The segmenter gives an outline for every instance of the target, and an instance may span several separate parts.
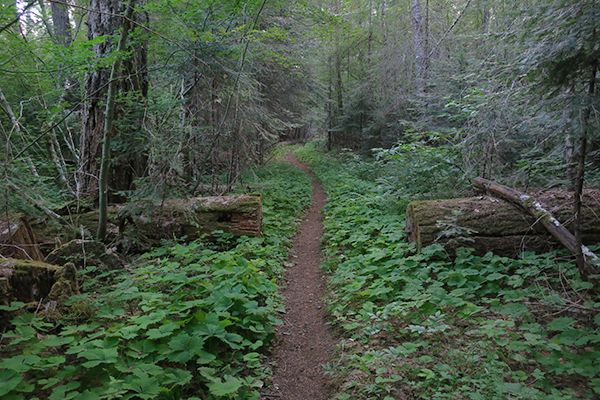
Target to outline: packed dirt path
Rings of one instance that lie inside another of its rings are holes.
[[[260,400],[327,400],[329,392],[322,365],[327,363],[335,342],[330,326],[326,324],[327,312],[322,300],[325,293],[325,284],[320,266],[321,261],[320,252],[320,239],[323,233],[321,210],[326,203],[326,195],[321,185],[310,171],[306,165],[302,163],[290,152],[286,156],[286,161],[308,172],[313,182],[313,202],[303,219],[298,232],[293,239],[293,250],[289,261],[294,263],[293,267],[287,268],[286,284],[281,293],[286,312],[282,317],[283,325],[278,327],[272,355],[269,360],[276,363],[272,385],[261,393]]]

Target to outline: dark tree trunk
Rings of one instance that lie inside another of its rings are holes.
[[[105,106],[111,69],[99,68],[86,75],[84,93],[87,100],[83,108],[82,133],[80,143],[80,191],[92,198],[97,198],[101,151],[101,144],[105,121]],[[141,133],[134,122],[133,129],[129,123],[128,132],[118,128],[120,140],[127,141],[124,151],[113,154],[114,159],[108,178],[109,192],[133,189],[134,180],[144,173],[147,162],[146,152],[132,146],[140,141],[128,140]],[[129,58],[123,60],[123,74],[126,78],[119,83],[119,93],[129,95],[131,100],[125,110],[122,104],[117,104],[117,120],[126,110],[136,121],[136,102],[141,107],[148,91],[147,70],[147,44],[139,37],[133,43],[135,50]],[[88,39],[93,40],[100,36],[116,34],[122,25],[123,21],[121,16],[125,9],[124,2],[117,0],[89,0]],[[94,46],[93,51],[100,58],[107,57],[116,45],[110,38]],[[144,13],[134,13],[133,20],[141,24],[147,23],[149,17]],[[115,200],[114,196],[109,196],[111,201]]]
[[[61,44],[65,47],[69,47],[72,41],[71,26],[69,18],[67,5],[62,2],[60,3],[52,1],[51,6],[52,17],[54,33],[54,37],[57,43]]]
[[[587,280],[589,275],[595,275],[598,271],[590,265],[588,261],[589,255],[589,250],[583,245],[582,232],[582,226],[583,220],[581,207],[582,203],[582,196],[584,183],[587,146],[587,140],[589,125],[589,120],[592,106],[588,105],[585,110],[583,118],[584,126],[584,131],[580,139],[577,175],[574,196],[573,212],[574,216],[575,253],[577,264],[580,274],[584,280]],[[593,98],[595,91],[595,82],[597,71],[597,66],[594,61],[591,71],[591,75],[589,83],[588,95]]]

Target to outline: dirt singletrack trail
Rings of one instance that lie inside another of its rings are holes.
[[[283,324],[278,327],[272,355],[269,360],[276,363],[272,385],[264,390],[260,397],[261,400],[327,400],[329,392],[327,381],[323,375],[324,370],[321,365],[328,362],[335,343],[331,328],[326,324],[327,312],[322,300],[325,293],[325,284],[321,270],[320,239],[323,233],[321,210],[326,203],[327,197],[323,188],[306,165],[300,162],[290,151],[286,156],[286,161],[308,172],[313,182],[313,202],[310,208],[305,214],[297,234],[293,237],[293,250],[289,261],[295,263],[293,267],[287,268],[286,285],[281,292],[286,312],[282,317]]]

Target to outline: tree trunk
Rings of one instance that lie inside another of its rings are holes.
[[[386,14],[387,8],[387,2],[388,1],[384,0],[382,1],[381,12],[381,20],[382,30],[384,42],[386,42],[388,37],[387,30]]]
[[[98,196],[98,183],[100,170],[101,148],[105,122],[105,108],[110,72],[107,68],[99,68],[86,74],[84,96],[87,100],[83,107],[79,173],[81,174],[82,192],[95,200]],[[144,151],[139,148],[133,148],[134,144],[139,142],[132,139],[131,144],[125,152],[114,154],[115,162],[109,172],[108,183],[111,190],[129,190],[133,188],[133,182],[145,169],[147,158]],[[122,15],[125,9],[123,2],[119,0],[89,0],[88,33],[88,41],[106,35],[114,35],[122,25]],[[124,73],[128,78],[120,82],[118,92],[124,95],[134,96],[133,103],[144,98],[147,94],[148,87],[147,74],[147,46],[145,42],[134,44],[135,48],[131,56],[123,61]],[[98,58],[106,57],[110,52],[114,44],[109,39],[94,45],[93,50]],[[132,19],[141,23],[147,22],[147,15],[135,12]],[[117,117],[125,111],[131,112],[132,104],[125,108],[117,104]],[[122,139],[139,132],[120,132]],[[136,127],[131,131],[138,131]]]
[[[425,89],[428,65],[428,58],[426,46],[425,30],[420,0],[411,0],[411,9],[414,31],[414,45],[415,55],[416,77],[416,94],[419,96],[424,93]]]
[[[434,243],[442,244],[450,253],[458,247],[474,248],[477,255],[483,255],[489,251],[502,256],[515,257],[524,251],[534,251],[538,253],[561,249],[563,245],[549,233],[535,217],[527,214],[512,204],[487,196],[469,198],[411,202],[407,208],[406,227],[410,242],[416,243],[418,249]],[[584,197],[583,217],[585,222],[582,228],[584,240],[589,243],[600,243],[600,205],[596,200],[600,195],[599,191],[589,191]],[[547,192],[539,194],[535,197],[548,208],[558,221],[565,223],[565,227],[572,228],[572,193],[564,192]]]
[[[575,190],[577,174],[577,164],[575,154],[575,148],[574,141],[573,137],[569,134],[567,134],[566,139],[566,148],[565,155],[566,167],[567,179],[569,182],[569,190]]]
[[[67,4],[61,2],[51,1],[51,8],[53,25],[53,29],[54,37],[57,43],[61,44],[65,47],[69,47],[72,41],[71,28],[68,12]]]
[[[576,261],[580,274],[585,281],[588,275],[595,275],[598,271],[596,268],[591,266],[588,259],[592,256],[586,253],[587,248],[583,245],[582,236],[582,222],[583,218],[581,213],[582,197],[584,183],[586,158],[589,123],[589,119],[592,106],[588,104],[584,110],[583,119],[583,124],[584,130],[580,139],[579,154],[578,160],[577,177],[574,195],[574,223],[575,251]],[[597,65],[594,63],[591,69],[591,75],[589,83],[588,94],[590,97],[594,97],[595,87],[595,82],[597,71]],[[596,259],[595,254],[593,259]]]
[[[126,49],[126,45],[130,24],[129,19],[131,19],[135,5],[135,0],[130,0],[121,29],[121,35],[118,43],[117,50],[119,53],[113,64],[110,77],[107,98],[105,117],[105,124],[103,132],[102,155],[100,171],[99,190],[99,215],[98,236],[100,240],[104,240],[106,233],[107,217],[108,195],[107,191],[108,169],[110,165],[110,150],[111,140],[115,134],[113,126],[115,117],[115,106],[117,91],[117,83],[120,76],[120,71],[122,58],[122,54]]]
[[[127,235],[132,231],[136,237],[143,237],[145,244],[152,245],[153,240],[158,245],[159,240],[186,237],[190,242],[204,234],[210,235],[214,231],[220,231],[238,236],[262,236],[262,202],[259,194],[242,195],[204,197],[168,200],[161,204],[135,203],[124,206],[110,206],[109,211],[109,232]],[[97,211],[82,216],[81,220],[89,230],[95,229],[94,223],[97,219]]]

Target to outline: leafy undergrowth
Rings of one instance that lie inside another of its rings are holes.
[[[0,397],[4,400],[31,399],[204,399],[258,399],[258,389],[270,371],[261,352],[274,336],[274,325],[279,323],[276,313],[281,307],[276,285],[300,213],[310,202],[312,187],[307,174],[286,164],[276,163],[253,174],[251,179],[263,195],[263,237],[233,240],[223,233],[217,243],[198,240],[191,243],[172,242],[145,254],[127,271],[80,279],[85,293],[72,299],[69,316],[56,323],[49,323],[41,313],[19,315],[12,321],[13,329],[3,334],[0,343]],[[13,303],[10,307],[3,306],[4,310],[18,309],[22,304]]]
[[[518,261],[489,254],[482,257],[472,255],[470,249],[458,249],[455,261],[451,259],[440,245],[429,246],[417,254],[413,246],[404,242],[404,217],[393,205],[395,201],[406,205],[406,199],[389,199],[377,183],[357,177],[355,162],[338,163],[309,147],[295,153],[311,166],[328,191],[329,202],[326,208],[324,246],[329,260],[323,265],[330,277],[330,309],[343,336],[336,359],[323,367],[338,389],[335,399],[567,399],[597,398],[600,393],[600,300],[590,292],[591,285],[580,280],[574,263],[564,255],[553,253],[540,255],[524,254]]]

